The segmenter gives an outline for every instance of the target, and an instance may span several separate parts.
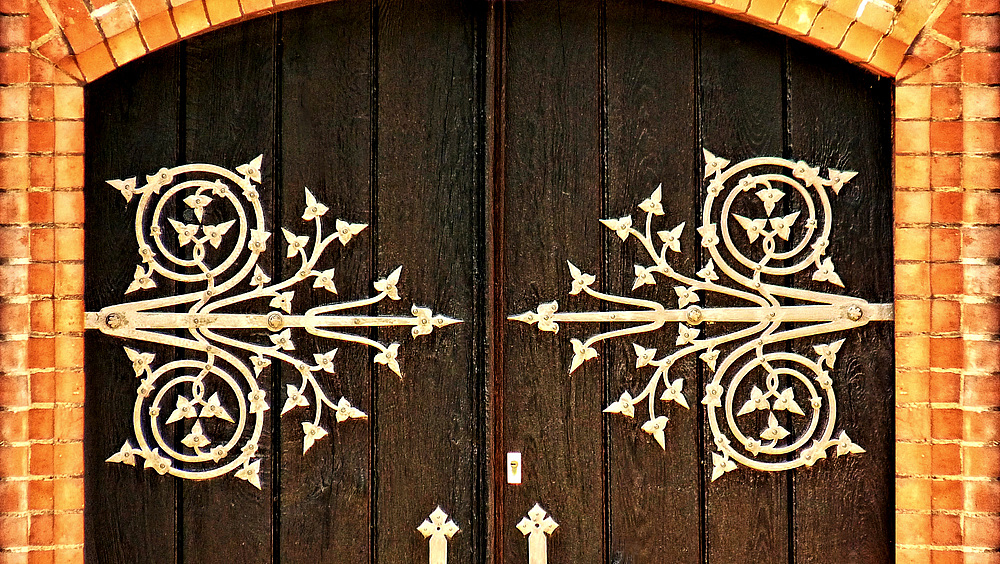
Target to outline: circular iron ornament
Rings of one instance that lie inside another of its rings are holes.
[[[128,441],[106,461],[134,465],[139,456],[147,469],[188,479],[209,479],[230,473],[260,489],[259,442],[270,400],[257,381],[274,360],[294,367],[300,379],[286,385],[281,415],[312,409],[313,417],[302,420],[303,453],[329,433],[322,425],[324,406],[337,422],[369,417],[344,397],[334,402],[324,389],[322,373],[333,373],[337,348],[311,354],[312,362],[298,357],[293,332],[303,330],[313,336],[375,349],[374,361],[402,377],[398,343],[386,344],[343,330],[370,327],[409,327],[413,339],[459,321],[413,304],[409,316],[345,315],[385,300],[401,300],[398,287],[402,266],[373,283],[374,296],[351,301],[330,300],[299,315],[291,312],[296,286],[311,279],[314,292],[336,297],[335,268],[321,270],[317,265],[330,245],[348,246],[368,225],[336,219],[333,232],[324,235],[323,218],[330,209],[305,188],[302,220],[314,224],[312,237],[281,228],[287,259],[299,263],[289,278],[274,282],[258,263],[273,242],[258,191],[263,154],[233,171],[211,164],[191,164],[161,169],[138,188],[136,178],[107,181],[131,203],[136,195],[135,234],[141,261],[125,294],[157,288],[157,280],[168,279],[184,285],[182,293],[116,305],[86,314],[86,326],[117,337],[188,349],[198,357],[154,366],[155,353],[124,347],[139,383],[133,415],[134,441]],[[263,343],[238,331],[247,329],[267,332]],[[236,307],[261,313],[232,313]]]
[[[731,162],[703,149],[707,193],[697,232],[709,259],[693,277],[675,271],[668,260],[673,253],[680,253],[684,223],[654,233],[653,220],[664,215],[662,185],[638,205],[646,220],[634,226],[632,215],[600,220],[624,242],[634,237],[641,245],[652,264],[635,264],[633,290],[667,281],[678,308],[670,309],[662,302],[601,292],[595,289],[596,278],[569,262],[572,295],[583,293],[603,302],[633,309],[583,312],[560,312],[556,300],[509,318],[538,326],[539,330],[557,333],[560,323],[627,323],[631,325],[594,335],[584,340],[570,339],[574,351],[569,372],[599,355],[594,345],[608,339],[656,331],[676,322],[675,350],[660,357],[657,350],[633,343],[637,369],[655,368],[646,385],[634,395],[627,389],[603,411],[632,417],[645,401],[649,419],[640,426],[665,450],[668,417],[659,413],[657,399],[689,408],[682,378],[670,379],[670,368],[684,357],[696,354],[712,373],[701,401],[706,406],[714,443],[712,481],[742,465],[762,471],[780,471],[813,464],[834,447],[836,456],[865,451],[844,432],[836,433],[836,400],[831,372],[844,339],[813,346],[815,359],[796,353],[765,349],[777,343],[861,327],[871,321],[892,320],[893,304],[871,304],[863,299],[773,284],[769,278],[812,270],[812,280],[843,287],[832,258],[827,255],[832,227],[831,196],[836,196],[857,173],[829,169],[824,177],[819,167],[779,158],[752,158],[731,166]],[[735,307],[699,307],[706,293],[723,294],[747,304]],[[702,323],[734,322],[745,326],[722,335],[703,336]],[[797,210],[784,216],[775,212],[794,200]],[[732,210],[759,210],[750,218]],[[796,305],[784,305],[783,297]]]

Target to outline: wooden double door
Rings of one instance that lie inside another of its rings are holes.
[[[713,437],[703,401],[711,370],[698,358],[679,360],[670,378],[683,378],[687,410],[670,401],[664,448],[643,428],[645,403],[633,419],[602,412],[627,390],[636,395],[652,372],[637,368],[633,342],[665,352],[676,348],[677,326],[594,345],[600,355],[570,373],[574,340],[617,327],[613,323],[563,324],[555,334],[507,318],[556,299],[565,311],[609,311],[615,308],[571,289],[567,260],[597,278],[594,289],[674,304],[673,283],[633,288],[643,250],[634,239],[623,241],[601,219],[646,215],[635,207],[662,184],[663,230],[685,222],[671,265],[691,277],[710,258],[698,232],[706,191],[704,148],[735,163],[753,157],[782,157],[859,174],[834,199],[830,244],[845,293],[874,303],[892,301],[890,83],[812,48],[744,24],[653,0],[475,2],[342,0],[246,21],[155,52],[87,86],[86,310],[184,291],[185,283],[157,278],[157,287],[124,295],[140,262],[134,224],[135,204],[104,181],[149,175],[183,163],[210,163],[232,170],[263,153],[259,192],[271,240],[259,264],[275,280],[295,273],[280,228],[306,235],[304,186],[338,218],[369,225],[349,245],[334,245],[336,296],[308,284],[294,294],[292,313],[335,300],[363,299],[378,292],[371,285],[402,265],[398,301],[384,300],[363,310],[365,315],[409,315],[411,303],[463,321],[411,339],[409,327],[364,328],[359,334],[384,343],[400,342],[401,380],[364,345],[340,343],[333,373],[321,372],[320,382],[332,399],[345,396],[370,418],[339,423],[329,409],[318,424],[330,432],[303,453],[305,415],[279,415],[299,372],[276,360],[257,379],[270,405],[258,446],[260,490],[230,474],[204,481],[181,479],[144,468],[106,462],[132,434],[138,380],[122,345],[156,353],[156,362],[192,357],[192,352],[123,340],[91,329],[86,339],[86,557],[88,562],[425,562],[429,548],[416,527],[439,505],[462,530],[447,541],[449,562],[527,562],[527,541],[516,526],[536,502],[560,525],[547,541],[550,563],[888,562],[892,559],[893,372],[891,323],[875,322],[849,332],[784,342],[777,349],[813,355],[813,345],[844,339],[833,374],[838,425],[867,451],[780,473],[740,467],[713,481]],[[294,333],[302,359],[332,348],[322,337]],[[811,270],[774,278],[777,284],[819,289]],[[507,452],[521,453],[522,484],[507,484]],[[702,325],[707,336],[733,330],[723,323]],[[734,304],[704,295],[703,308]]]

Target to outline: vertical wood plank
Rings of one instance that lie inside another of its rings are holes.
[[[546,0],[506,3],[506,65],[505,150],[504,239],[502,243],[504,303],[511,314],[535,309],[539,303],[557,299],[563,311],[592,306],[587,300],[567,295],[571,283],[565,260],[602,278],[601,173],[601,105],[599,44],[600,2]],[[557,336],[513,321],[507,323],[502,358],[504,378],[504,450],[522,452],[524,483],[504,490],[504,561],[526,562],[527,540],[513,527],[536,502],[542,505],[560,525],[548,542],[549,563],[604,562],[605,515],[603,421],[604,383],[601,361],[587,363],[570,376],[568,372],[572,355],[568,337],[580,337],[589,329],[564,324]]]
[[[681,253],[669,253],[670,264],[678,271],[692,276],[699,268],[699,245],[695,229],[700,220],[700,177],[696,175],[695,82],[695,15],[691,10],[663,3],[628,0],[613,0],[607,3],[606,83],[607,87],[607,217],[619,217],[629,213],[640,226],[647,215],[636,206],[662,182],[664,215],[654,218],[654,229],[670,229],[685,221]],[[669,416],[666,453],[651,436],[641,431],[641,424],[648,419],[646,400],[637,406],[635,420],[612,414],[606,415],[608,428],[609,513],[611,521],[610,562],[701,562],[701,473],[699,443],[701,437],[699,373],[695,355],[671,367],[670,379],[684,378],[683,390],[691,410],[655,399],[657,414]],[[658,350],[657,358],[675,351],[676,325],[669,325],[658,331],[614,340],[601,345],[610,368],[609,401],[615,401],[626,389],[635,398],[652,376],[653,368],[636,369],[633,342]],[[650,265],[652,261],[635,239],[622,242],[615,234],[605,230],[608,270],[601,284],[614,293],[659,301],[674,307],[672,284],[663,277],[657,286],[644,286],[633,292],[634,264]],[[654,395],[658,399],[663,386]]]
[[[263,153],[262,180],[260,184],[261,203],[265,210],[273,210],[276,188],[275,105],[275,45],[277,18],[273,16],[252,21],[189,41],[187,51],[184,119],[185,131],[184,158],[186,162],[213,163],[232,169]],[[184,481],[181,485],[181,556],[185,562],[199,563],[231,561],[251,563],[271,561],[272,504],[271,498],[274,479],[266,462],[261,465],[261,491],[231,476],[203,482]],[[259,442],[258,457],[271,462],[273,454],[272,435],[266,424]],[[275,417],[280,407],[271,388],[269,417]],[[270,374],[265,372],[257,379],[263,389],[270,389]],[[272,234],[270,249],[273,255],[282,237]],[[275,232],[273,212],[268,211],[269,231]],[[262,268],[270,268],[266,257],[262,256]],[[210,428],[204,423],[208,437],[213,436]]]
[[[795,286],[860,297],[873,302],[890,302],[893,297],[892,269],[891,104],[890,83],[811,47],[791,43],[789,53],[789,136],[791,156],[817,166],[856,171],[858,175],[837,195],[831,195],[833,226],[829,253],[846,288],[813,282],[809,270],[795,276]],[[835,458],[832,451],[812,469],[794,472],[794,545],[796,562],[822,562],[835,555],[840,562],[875,563],[892,561],[893,517],[893,389],[892,322],[874,322],[858,330],[806,339],[793,344],[798,353],[813,357],[812,345],[846,338],[831,374],[837,399],[837,434],[844,429],[867,453]]]
[[[131,282],[134,265],[140,263],[133,222],[135,201],[129,206],[119,192],[104,182],[109,179],[142,178],[162,167],[175,165],[178,156],[179,62],[183,49],[182,45],[151,54],[87,86],[85,91],[87,114],[85,130],[88,147],[85,159],[85,188],[86,232],[85,305],[88,312],[122,302],[125,290]],[[138,381],[121,346],[131,344],[95,331],[86,331],[85,377],[88,400],[85,406],[84,456],[85,460],[85,556],[88,563],[140,561],[165,564],[175,562],[175,479],[142,469],[141,458],[136,467],[104,462],[128,440],[134,445],[132,415]],[[171,348],[144,344],[142,351],[155,353],[157,359],[170,358]],[[168,296],[173,289],[169,281],[161,281],[159,291]]]
[[[702,15],[700,65],[701,72],[699,120],[702,146],[735,163],[747,158],[761,156],[782,156],[784,148],[783,114],[784,104],[783,40],[774,34],[728,20]],[[730,562],[787,563],[789,556],[788,479],[786,473],[761,472],[742,467],[709,484],[711,453],[716,450],[707,420],[702,423],[705,434],[706,532],[708,562]],[[705,299],[705,307],[739,305],[713,295]],[[764,423],[751,419],[757,415],[747,415],[739,422],[749,428],[764,428]],[[706,335],[733,331],[735,326],[706,327]]]
[[[410,302],[465,321],[461,324],[435,329],[432,334],[412,340],[408,330],[379,330],[380,339],[401,343],[402,380],[381,365],[376,375],[378,396],[375,401],[377,491],[376,512],[376,561],[389,563],[419,561],[427,551],[427,541],[415,529],[439,504],[463,530],[449,540],[449,562],[483,561],[482,541],[475,533],[482,512],[475,507],[481,493],[482,454],[475,443],[480,415],[477,397],[481,392],[484,375],[475,370],[475,316],[478,309],[474,301],[477,249],[481,248],[476,197],[483,189],[481,176],[480,97],[476,68],[477,31],[485,3],[414,1],[382,1],[378,4],[377,233],[375,277],[382,278],[402,264],[401,295],[404,301],[379,303],[379,313],[408,314]]]
[[[281,101],[282,225],[311,236],[312,225],[301,220],[305,186],[330,209],[322,218],[324,233],[330,233],[338,217],[353,223],[371,223],[371,78],[371,2],[334,2],[289,12],[282,15]],[[290,562],[348,561],[369,562],[371,555],[371,420],[338,423],[328,409],[320,425],[331,433],[304,454],[301,421],[312,418],[291,412],[281,419],[281,453],[275,453],[280,470],[279,524],[281,558]],[[317,269],[336,268],[337,296],[307,284],[296,293],[293,311],[302,312],[323,303],[359,299],[372,295],[372,231],[367,230],[345,247],[338,242],[328,248]],[[369,350],[364,346],[314,338],[303,331],[296,335],[297,346],[306,354],[338,348],[334,374],[320,373],[323,388],[334,402],[343,396],[366,413],[372,413],[371,382],[373,368]],[[285,398],[284,383],[298,383],[298,374],[287,369],[276,393]],[[286,272],[296,268],[292,262],[281,258]]]

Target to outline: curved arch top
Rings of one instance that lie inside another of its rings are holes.
[[[664,0],[741,20],[817,46],[883,76],[905,77],[942,58],[951,56],[958,51],[958,41],[934,31],[925,42],[921,33],[933,23],[948,4],[947,0],[935,3],[931,0]],[[276,12],[332,0],[117,0],[88,12],[82,3],[76,11],[63,6],[60,14],[49,7],[49,0],[38,0],[53,26],[51,30],[32,41],[31,51],[54,64],[79,82],[90,82],[126,63],[150,52],[195,35],[237,22]]]

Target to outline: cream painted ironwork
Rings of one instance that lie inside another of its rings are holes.
[[[447,541],[460,531],[456,523],[438,506],[422,523],[417,529],[425,538],[429,539],[429,564],[447,564]]]
[[[561,313],[557,301],[540,304],[536,310],[509,317],[555,333],[561,323],[633,324],[594,335],[584,340],[570,339],[574,351],[569,372],[599,355],[593,345],[604,340],[660,330],[669,323],[677,323],[676,350],[658,358],[656,349],[633,343],[637,369],[648,366],[656,368],[644,388],[634,395],[627,390],[603,411],[634,418],[638,402],[646,400],[649,419],[640,426],[665,450],[666,415],[658,414],[656,398],[688,408],[683,378],[670,379],[670,368],[683,357],[697,352],[712,374],[703,398],[717,451],[713,453],[713,481],[742,464],[758,470],[777,471],[813,464],[835,446],[837,455],[865,452],[843,430],[834,438],[837,406],[830,373],[844,339],[814,346],[815,359],[782,350],[765,351],[766,347],[790,340],[860,327],[870,322],[893,319],[892,303],[873,304],[859,298],[781,286],[763,276],[786,276],[813,267],[812,280],[844,287],[831,258],[826,256],[832,225],[831,199],[857,174],[830,169],[825,179],[818,168],[780,158],[752,158],[730,166],[730,161],[703,150],[708,186],[698,233],[709,257],[694,278],[672,269],[668,256],[680,252],[684,222],[665,230],[653,232],[653,217],[664,216],[662,185],[637,207],[646,214],[644,231],[634,227],[631,215],[600,221],[623,241],[637,238],[653,264],[635,264],[633,290],[668,279],[679,309],[670,309],[662,302],[605,293],[594,289],[596,278],[569,262],[572,295],[583,293],[608,304],[634,309]],[[701,297],[710,291],[748,302],[742,307],[700,307]],[[743,323],[748,326],[724,335],[703,336],[699,325],[715,322]],[[749,430],[740,424],[742,416],[758,411],[768,412],[765,428]],[[763,208],[759,216],[747,217],[731,212],[737,197]],[[782,411],[805,419],[797,434],[785,428],[774,413]],[[785,215],[775,215],[776,204],[790,194],[801,203],[799,210]],[[730,225],[737,225],[752,250],[744,252],[734,243]],[[783,305],[781,297],[797,301],[796,305]],[[728,351],[720,360],[720,348],[725,345]],[[720,274],[736,285],[726,285]]]
[[[375,316],[354,314],[386,299],[399,300],[400,266],[373,284],[376,295],[358,300],[323,303],[299,315],[291,315],[295,286],[312,279],[312,288],[337,295],[334,268],[322,270],[317,266],[330,244],[346,246],[368,226],[336,219],[334,232],[325,235],[321,223],[328,209],[306,188],[302,220],[315,224],[313,238],[281,228],[288,260],[300,259],[294,274],[275,283],[258,263],[271,239],[256,185],[261,183],[262,155],[232,171],[212,164],[193,164],[161,169],[138,188],[135,178],[107,181],[129,201],[139,195],[134,224],[141,261],[125,294],[156,288],[158,276],[184,285],[180,294],[111,306],[86,314],[86,327],[113,336],[188,349],[199,356],[154,366],[154,353],[124,347],[139,382],[132,418],[137,447],[128,441],[107,461],[135,465],[137,456],[144,459],[144,467],[187,479],[209,479],[235,471],[235,475],[260,489],[260,462],[257,451],[269,400],[257,380],[274,359],[296,368],[300,382],[287,384],[281,415],[315,404],[313,418],[301,421],[304,452],[329,433],[320,423],[324,405],[333,411],[336,422],[369,417],[344,397],[334,402],[324,389],[322,375],[333,372],[337,348],[312,354],[313,363],[295,356],[292,329],[302,329],[317,337],[375,348],[374,361],[402,377],[398,343],[385,344],[346,330],[375,327],[409,327],[414,338],[459,321],[411,305],[410,316]],[[179,448],[164,437],[179,433],[169,426],[189,422]],[[259,301],[268,299],[268,308],[259,314],[232,313],[234,305],[260,309]],[[243,330],[267,331],[265,341],[233,332]],[[213,418],[215,434],[224,429],[227,437],[209,436],[203,424]],[[229,219],[208,224],[204,221],[219,214]]]
[[[526,516],[521,519],[517,526],[518,530],[528,538],[528,564],[547,564],[547,537],[552,534],[559,525],[552,519],[540,505],[536,503]]]

